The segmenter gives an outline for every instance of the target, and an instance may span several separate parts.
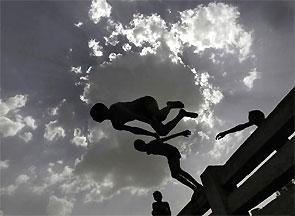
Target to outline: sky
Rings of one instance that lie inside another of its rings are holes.
[[[134,151],[133,140],[141,138],[149,142],[150,138],[114,130],[108,120],[102,123],[93,122],[89,114],[90,107],[100,101],[108,106],[119,101],[130,101],[146,95],[156,98],[160,107],[164,107],[167,101],[182,100],[187,110],[197,112],[198,119],[183,119],[171,133],[175,133],[185,129],[192,130],[190,138],[178,138],[168,143],[177,147],[182,155],[181,166],[200,182],[200,175],[208,165],[222,165],[254,130],[254,126],[242,132],[229,135],[220,140],[215,141],[216,134],[237,124],[246,122],[249,110],[261,109],[267,116],[294,85],[294,1],[204,1],[140,0],[93,0],[89,1],[1,1],[1,87],[0,116],[1,160],[0,215],[150,215],[153,191],[161,190],[165,201],[169,201],[173,215],[179,212],[191,198],[192,193],[190,189],[171,178],[166,158],[148,155]],[[149,126],[139,122],[133,122],[129,124],[152,130]],[[173,111],[169,114],[168,121],[178,113]]]

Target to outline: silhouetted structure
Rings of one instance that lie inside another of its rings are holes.
[[[163,202],[162,199],[162,193],[159,191],[155,191],[153,194],[154,200],[157,201],[153,203],[152,206],[152,215],[155,216],[162,216],[160,215],[170,216],[171,214],[171,212],[170,207],[168,202]]]
[[[181,132],[173,135],[158,139],[152,141],[147,144],[142,140],[139,140],[139,139],[134,142],[134,146],[136,150],[143,152],[146,152],[149,156],[149,154],[160,155],[165,156],[168,160],[169,167],[171,172],[171,176],[190,188],[195,191],[196,195],[197,194],[201,193],[202,189],[202,186],[189,174],[180,168],[180,161],[181,155],[176,147],[173,146],[165,143],[164,142],[176,137],[180,136],[184,136],[186,137],[190,135],[190,131],[186,129],[186,131]]]
[[[262,125],[265,120],[265,116],[263,112],[259,110],[253,110],[249,112],[248,118],[248,122],[241,124],[238,125],[228,130],[222,132],[218,134],[217,133],[216,139],[220,139],[227,135],[227,134],[232,133],[239,131],[240,131],[246,128],[254,125],[258,126],[258,127]]]
[[[152,136],[156,138],[160,136],[166,136],[177,124],[183,117],[197,118],[198,114],[196,113],[188,112],[184,110],[184,104],[179,101],[171,101],[167,102],[167,106],[160,110],[156,101],[152,96],[146,96],[130,102],[121,102],[111,105],[109,109],[102,103],[98,103],[93,106],[90,111],[90,114],[94,120],[98,122],[102,122],[105,120],[110,120],[114,128],[118,130],[123,130],[131,132],[135,134],[145,135]],[[129,122],[136,120],[149,124],[157,132],[155,133],[151,132],[141,128],[125,125]],[[164,125],[162,122],[165,120],[171,109],[180,109],[179,113],[175,118]]]
[[[242,145],[237,150],[223,166],[210,166],[200,175],[205,193],[190,202],[182,209],[178,215],[201,215],[211,208],[213,215],[247,215],[249,210],[257,205],[289,182],[294,178],[294,137],[290,140],[287,138],[295,131],[294,124],[294,117],[295,113],[294,106],[295,89],[293,88],[288,94],[267,117],[262,125],[260,125]],[[285,214],[290,215],[294,214],[294,195],[288,195],[281,201],[277,200],[272,202],[272,204],[256,212],[270,214],[275,210],[276,214],[281,215]],[[237,184],[241,182],[247,176],[262,162],[271,154],[276,149],[276,153],[255,172],[238,187]]]

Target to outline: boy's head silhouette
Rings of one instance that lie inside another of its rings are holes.
[[[265,119],[265,116],[263,112],[259,110],[253,110],[249,112],[248,118],[249,122],[254,124],[258,126],[260,126]]]
[[[162,195],[160,191],[155,191],[153,194],[154,200],[158,202],[161,202],[162,200]]]
[[[138,139],[134,141],[134,148],[139,151],[144,152],[146,152],[146,145],[144,141],[139,139]]]
[[[91,107],[90,114],[93,119],[94,120],[98,122],[102,122],[108,118],[109,116],[109,110],[104,104],[100,103],[96,103],[92,108]]]

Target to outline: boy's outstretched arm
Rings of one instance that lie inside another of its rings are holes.
[[[183,136],[187,137],[192,133],[188,130],[186,130],[181,132],[168,136],[158,139],[157,140],[157,141],[164,142],[177,137],[179,136]]]
[[[244,129],[248,127],[253,125],[253,123],[247,122],[248,123],[240,124],[228,130],[221,132],[216,135],[216,140],[218,140],[222,138],[228,134],[243,130]]]

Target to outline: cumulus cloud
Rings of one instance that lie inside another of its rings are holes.
[[[49,115],[54,116],[58,115],[61,107],[65,104],[66,100],[67,99],[62,99],[62,101],[61,101],[57,104],[58,105],[54,107],[50,107],[48,111]]]
[[[30,132],[26,132],[22,134],[19,134],[19,137],[26,142],[28,142],[32,140],[33,136],[34,135]]]
[[[121,54],[111,53],[109,56],[109,60],[112,61],[116,59],[117,58],[123,54]]]
[[[45,128],[44,138],[50,141],[53,141],[55,139],[61,138],[66,136],[65,131],[61,126],[57,126],[57,120],[53,121],[50,121],[47,125],[46,123]]]
[[[82,69],[81,66],[76,67],[72,66],[71,68],[71,72],[74,72],[76,74],[81,74],[82,73]]]
[[[27,126],[34,130],[37,128],[36,122],[35,119],[34,120],[32,116],[28,116],[23,119]]]
[[[248,76],[244,77],[243,82],[249,89],[252,89],[254,84],[254,81],[260,78],[260,73],[258,72],[257,71],[255,67],[253,70],[249,72]]]
[[[129,45],[131,44],[125,43],[122,47],[123,50],[127,52],[128,51],[130,51],[132,47]]]
[[[14,136],[26,125],[22,122],[22,118],[20,115],[16,116],[15,112],[17,112],[19,108],[24,107],[27,101],[27,95],[16,95],[16,96],[8,98],[5,102],[1,100],[0,101],[0,132],[3,136],[4,137]],[[9,112],[14,112],[14,113],[11,114],[11,116],[17,118],[16,121],[11,120],[11,117],[4,116],[9,114]]]
[[[92,0],[91,7],[89,11],[89,16],[92,21],[96,24],[102,19],[100,18],[106,17],[110,17],[111,13],[111,7],[106,0]]]
[[[83,22],[77,22],[79,23],[74,23],[74,27],[75,25],[78,29],[79,28],[83,25]]]
[[[86,137],[82,135],[82,132],[80,128],[75,128],[74,131],[74,136],[72,140],[71,139],[72,144],[73,142],[76,146],[87,147],[88,143],[87,144],[87,139]]]
[[[20,175],[16,178],[15,183],[18,185],[22,184],[27,183],[30,178],[29,176],[25,174],[22,174]]]
[[[15,122],[6,117],[2,116],[0,118],[0,132],[3,136],[4,137],[15,136],[23,127],[24,129],[25,124],[22,123],[17,121]]]
[[[34,130],[38,127],[35,120],[32,116],[28,116],[24,117],[23,116],[19,114],[20,108],[24,107],[26,104],[28,96],[26,95],[17,95],[9,98],[5,101],[0,100],[0,133],[3,137],[7,137],[14,136],[18,134],[22,131],[22,129],[26,127],[26,128]],[[32,133],[30,132],[26,132],[18,136],[26,142],[28,142],[32,137]]]
[[[2,187],[1,186],[0,191],[1,196],[2,194],[9,195],[9,196],[14,195],[16,190],[18,187],[17,185],[12,184],[6,187]]]
[[[70,201],[66,199],[56,197],[55,195],[51,195],[49,199],[49,202],[47,208],[47,214],[49,215],[60,216],[64,216],[71,215],[74,204]]]
[[[202,54],[205,50],[212,49],[222,52],[217,52],[213,55],[223,55],[224,53],[235,54],[240,61],[242,61],[252,56],[251,49],[253,40],[252,36],[252,32],[248,32],[238,23],[239,13],[238,8],[222,3],[211,3],[206,6],[202,5],[195,8],[179,12],[180,20],[175,23],[167,23],[157,14],[146,16],[142,14],[135,14],[127,27],[121,25],[123,24],[109,21],[110,29],[114,29],[108,37],[105,37],[106,41],[117,41],[111,45],[115,46],[118,42],[118,35],[125,35],[129,42],[134,44],[135,46],[144,48],[143,53],[156,53],[155,46],[160,43],[171,52],[167,54],[173,62],[181,62],[180,56],[183,52],[185,48],[193,47],[195,54]],[[214,56],[212,60],[216,61]]]
[[[24,107],[27,101],[28,96],[26,95],[16,95],[16,96],[8,98],[4,103],[1,99],[0,102],[0,115],[6,115],[9,111],[18,109],[19,108]]]
[[[198,53],[210,48],[217,49],[221,49],[225,52],[230,53],[238,52],[240,60],[244,60],[245,58],[249,57],[252,40],[251,33],[245,31],[239,23],[238,25],[239,12],[237,8],[223,3],[211,3],[206,6],[199,6],[195,9],[191,9],[180,12],[181,20],[173,25],[173,30],[178,36],[182,43],[186,43],[195,48],[195,52]]]
[[[106,138],[107,138],[107,135],[102,131],[100,127],[94,127],[90,129],[89,132],[89,133],[87,137],[90,143],[98,143],[101,139]]]
[[[14,184],[11,184],[5,187],[1,187],[0,190],[0,194],[5,194],[10,196],[15,194],[17,189],[22,185],[28,183],[30,179],[31,178],[27,175],[25,174],[21,174],[19,175],[18,175],[14,182]]]
[[[5,169],[7,169],[9,166],[9,160],[3,160],[5,161],[0,160],[0,170]]]
[[[88,42],[88,46],[91,50],[91,51],[90,55],[98,57],[103,55],[103,47],[99,45],[99,41],[94,40],[96,39],[92,39]]]

